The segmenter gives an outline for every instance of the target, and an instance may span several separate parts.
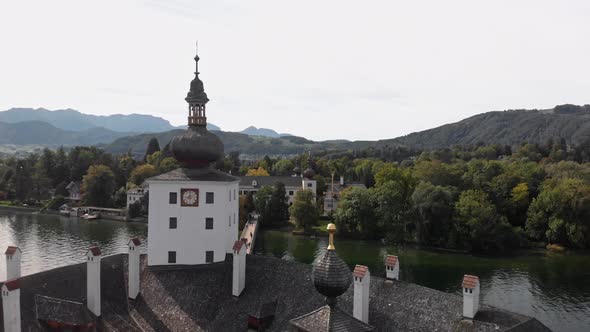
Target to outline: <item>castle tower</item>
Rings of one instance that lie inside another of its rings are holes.
[[[175,265],[195,265],[224,261],[226,253],[232,253],[233,246],[238,237],[238,191],[239,179],[212,168],[211,165],[224,156],[224,148],[220,138],[207,130],[207,120],[205,106],[209,100],[204,90],[203,83],[199,77],[198,65],[199,55],[195,59],[197,69],[186,98],[188,105],[188,129],[182,134],[173,138],[170,144],[171,153],[180,164],[181,168],[147,179],[150,189],[148,219],[148,266]]]

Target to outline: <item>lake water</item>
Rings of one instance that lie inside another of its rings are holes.
[[[487,304],[536,317],[555,331],[590,331],[590,253],[551,254],[543,250],[500,258],[481,257],[384,246],[377,242],[336,239],[337,252],[351,267],[357,264],[368,265],[373,275],[384,275],[383,257],[388,253],[399,255],[401,263],[400,277],[404,280],[448,292],[460,293],[460,283],[464,273],[477,274],[482,282],[482,301]],[[128,239],[134,237],[147,238],[147,224],[127,223],[103,220],[89,222],[67,217],[0,211],[0,250],[4,250],[9,245],[18,245],[23,251],[22,270],[25,275],[69,264],[83,262],[87,248],[96,243],[106,255],[125,252]],[[277,231],[263,231],[257,236],[256,253],[307,263],[312,263],[327,247],[327,238],[312,239]],[[5,257],[0,255],[0,279],[5,280]]]

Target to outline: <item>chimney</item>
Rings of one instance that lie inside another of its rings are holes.
[[[2,296],[3,318],[4,324],[4,332],[20,332],[21,330],[20,296],[20,287],[18,279],[12,279],[5,282],[4,283],[1,288]]]
[[[340,186],[344,186],[344,176],[340,176]]]
[[[356,265],[354,272],[353,270],[354,284],[353,316],[358,319],[368,324],[369,318],[369,305],[370,283],[370,273],[368,267],[361,265]]]
[[[101,315],[101,284],[100,280],[101,274],[101,251],[97,246],[93,246],[86,252],[87,260],[87,308],[98,317]]]
[[[128,295],[130,299],[136,299],[140,291],[140,256],[139,247],[141,243],[138,238],[131,238],[128,243],[129,252],[128,257]]]
[[[19,278],[21,275],[21,255],[22,253],[19,247],[13,246],[8,246],[8,247],[5,253],[6,257],[6,280],[9,280]]]
[[[242,239],[235,242],[233,248],[233,268],[232,291],[232,295],[238,297],[241,293],[245,287],[245,279],[246,257],[246,239]]]
[[[391,280],[392,279],[399,280],[399,273],[400,263],[398,257],[398,256],[391,255],[387,255],[385,263],[386,267],[386,278]]]
[[[479,308],[479,301],[480,285],[478,276],[468,275],[464,275],[462,284],[463,292],[463,316],[469,319],[473,319],[477,313]]]

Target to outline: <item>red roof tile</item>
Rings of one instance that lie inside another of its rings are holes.
[[[393,267],[396,265],[398,258],[397,256],[391,255],[387,255],[386,260],[385,262],[386,266]]]
[[[477,285],[479,283],[479,279],[477,276],[469,275],[464,275],[464,277],[462,285],[463,288],[474,289]]]
[[[246,239],[243,239],[241,240],[236,240],[233,246],[233,251],[239,253],[242,247],[244,246],[245,242],[246,241],[241,241]]]
[[[15,254],[17,250],[20,251],[20,249],[18,247],[14,246],[8,246],[6,251],[5,254],[6,255],[11,256]]]
[[[10,279],[12,280],[5,281],[4,284],[7,288],[10,291],[15,290],[20,288],[20,285],[18,279]]]
[[[368,267],[366,266],[360,265],[356,265],[354,270],[353,272],[353,276],[356,277],[360,278],[364,278],[368,270]]]
[[[94,247],[90,247],[89,250],[92,254],[94,256],[100,256],[101,254],[101,252],[98,246],[92,246]]]
[[[131,239],[130,239],[129,243],[133,242],[134,246],[138,246],[141,245],[141,241],[137,238],[133,238]]]

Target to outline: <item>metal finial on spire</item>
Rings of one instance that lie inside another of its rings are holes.
[[[327,229],[329,233],[329,244],[327,249],[330,250],[335,250],[334,241],[334,235],[336,231],[336,225],[332,223],[331,223],[327,225]]]

